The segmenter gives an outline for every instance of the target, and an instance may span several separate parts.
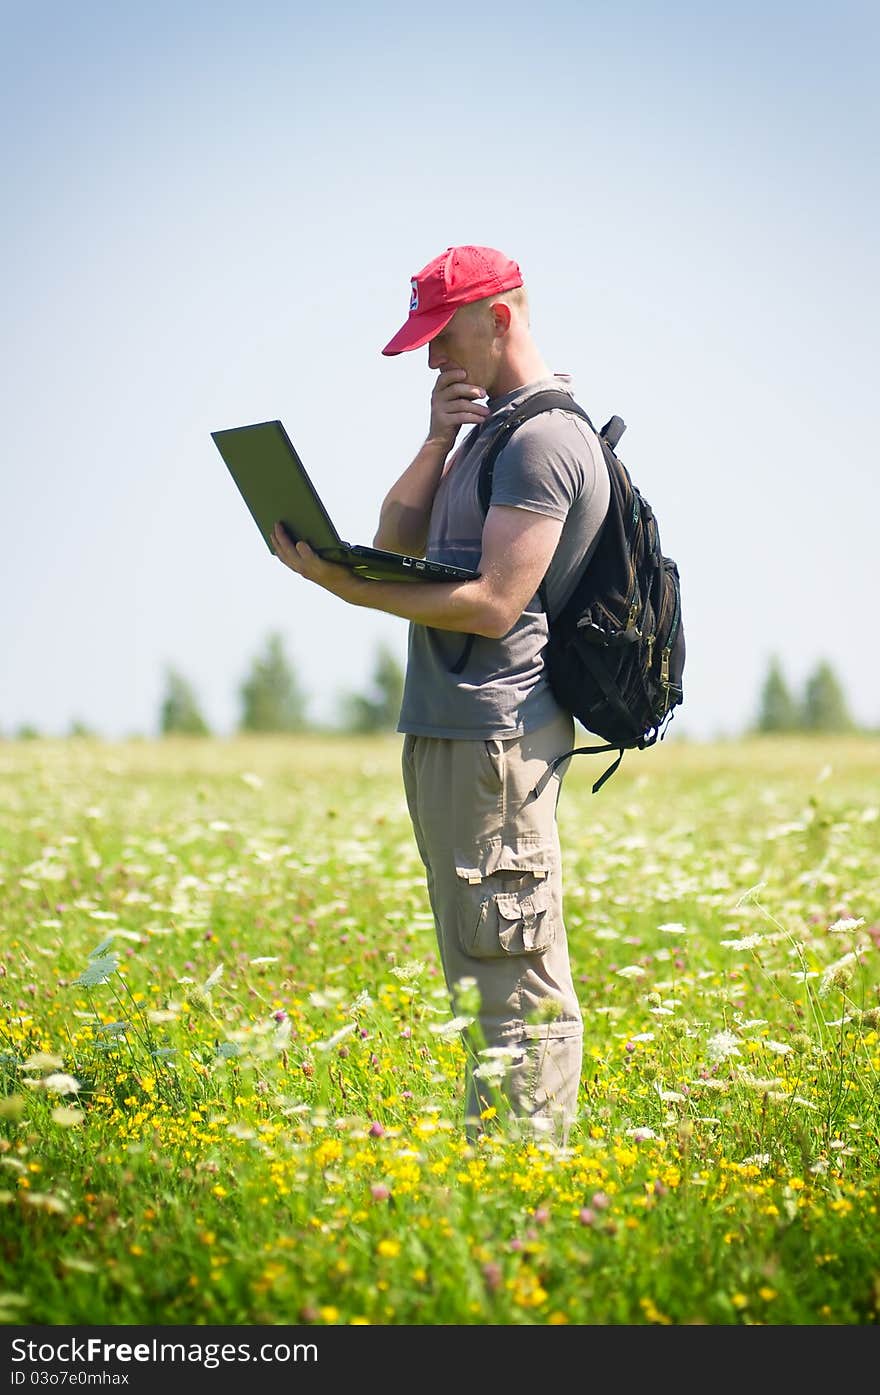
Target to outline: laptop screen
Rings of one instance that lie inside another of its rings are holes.
[[[272,527],[280,519],[294,539],[307,541],[315,550],[338,548],[340,539],[297,454],[281,422],[276,420],[213,432],[211,435],[270,551],[274,551],[271,541]]]

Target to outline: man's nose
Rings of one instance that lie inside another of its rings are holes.
[[[446,353],[432,342],[429,342],[428,349],[428,365],[431,370],[441,371],[448,367],[453,366]]]

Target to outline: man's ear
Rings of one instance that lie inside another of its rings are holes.
[[[492,311],[496,337],[501,337],[507,334],[510,327],[512,316],[510,305],[500,300],[492,305]]]

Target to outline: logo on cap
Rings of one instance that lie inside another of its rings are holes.
[[[419,307],[419,292],[417,279],[413,278],[411,281],[411,286],[410,313],[417,311]]]

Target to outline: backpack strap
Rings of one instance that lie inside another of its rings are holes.
[[[488,511],[490,501],[495,461],[515,430],[525,421],[545,411],[555,408],[569,411],[583,418],[595,432],[593,425],[585,410],[565,391],[558,389],[548,389],[531,395],[510,412],[493,438],[481,462],[478,489],[480,504],[484,514]]]
[[[483,515],[487,514],[490,503],[495,461],[517,428],[524,422],[548,410],[559,409],[571,412],[583,418],[595,432],[593,424],[585,410],[576,403],[570,394],[560,389],[548,389],[531,395],[509,413],[494,436],[481,462],[478,480],[478,496]],[[449,671],[455,674],[461,673],[467,664],[475,639],[474,634],[468,634],[461,654]],[[544,611],[549,614],[546,588],[543,577],[537,591]],[[469,450],[480,428],[476,426],[466,439],[462,455]]]
[[[599,745],[579,746],[561,754],[549,763],[546,770],[536,783],[531,792],[529,798],[537,798],[551,778],[557,768],[571,757],[578,754],[593,754],[606,753],[617,750],[617,758],[593,784],[591,792],[596,793],[619,767],[626,750],[608,743]]]
[[[541,412],[555,408],[571,412],[581,417],[600,438],[604,438],[613,451],[625,430],[625,424],[619,416],[612,417],[598,433],[587,413],[567,392],[549,389],[532,395],[511,412],[489,446],[481,464],[478,486],[479,499],[484,515],[489,509],[495,461],[517,427]],[[587,746],[580,746],[562,754],[552,761],[544,778],[549,778],[564,761],[577,754],[597,754],[617,751],[617,757],[591,787],[595,794],[617,770],[626,750],[611,743]],[[598,663],[594,675],[609,701],[622,708],[624,717],[628,715],[616,691],[609,681]],[[469,635],[465,651],[453,671],[460,672],[470,652],[474,637]],[[543,578],[539,588],[539,595],[543,608],[550,617],[545,583]],[[537,795],[541,781],[532,792]]]

